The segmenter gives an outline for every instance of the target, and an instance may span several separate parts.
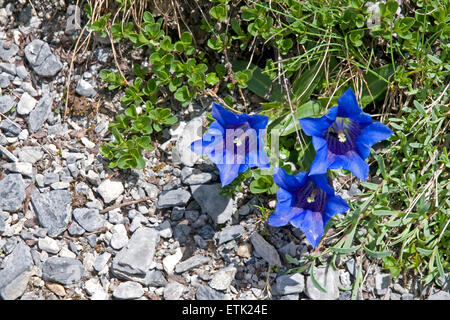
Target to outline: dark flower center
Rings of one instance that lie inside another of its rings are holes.
[[[322,213],[325,211],[326,201],[327,196],[325,192],[312,181],[308,181],[305,185],[297,189],[296,194],[295,200],[294,207],[305,210],[310,210],[313,212],[318,212]]]
[[[351,150],[355,150],[356,146],[355,143],[357,138],[361,132],[360,125],[356,122],[347,118],[338,117],[329,128],[325,135],[325,137],[328,143],[328,149],[333,153],[338,155],[346,153]]]

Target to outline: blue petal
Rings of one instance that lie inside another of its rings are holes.
[[[270,168],[270,160],[268,156],[266,151],[263,149],[264,145],[263,137],[259,136],[258,141],[258,148],[248,148],[250,149],[246,155],[245,160],[245,162],[249,164],[253,167],[257,166],[258,167],[263,169],[267,169]]]
[[[215,142],[219,141],[223,141],[224,130],[222,126],[216,121],[214,121],[209,127],[208,131],[206,133],[202,138],[191,143],[190,147],[192,151],[200,155],[205,154],[206,152],[205,148]]]
[[[328,148],[328,142],[324,138],[316,136],[313,136],[312,139],[312,143],[316,151],[317,151],[323,148]]]
[[[329,109],[327,114],[326,117],[332,122],[334,122],[336,119],[337,118],[339,109],[338,106],[334,106],[336,107],[333,107]]]
[[[327,201],[327,205],[326,206],[325,211],[331,216],[335,214],[341,214],[349,210],[350,208],[346,201],[339,196],[335,195],[337,196],[329,196]]]
[[[327,144],[322,148],[316,151],[316,155],[311,166],[309,174],[312,175],[321,174],[325,174],[330,166],[335,160],[335,155],[328,151]]]
[[[344,155],[337,155],[335,161],[330,165],[329,169],[337,169],[342,168],[350,171],[359,179],[365,181],[367,178],[369,170],[368,164],[361,158],[357,152],[353,151],[349,151]]]
[[[315,248],[320,241],[324,232],[324,226],[321,212],[313,212],[309,210],[305,210],[300,214],[295,217],[291,220],[291,224],[300,229],[305,235],[310,244]]]
[[[245,164],[241,164],[239,168],[238,173],[241,173],[247,171],[250,167],[246,162]]]
[[[277,203],[275,211],[272,215],[269,216],[268,223],[269,225],[277,227],[286,225],[293,217],[299,213],[299,208],[292,208],[292,194],[285,190],[280,187],[277,192]]]
[[[274,182],[280,187],[288,191],[293,191],[298,188],[302,186],[306,183],[307,179],[307,173],[305,172],[301,172],[296,175],[289,175],[284,169],[280,168],[276,168],[274,171],[273,178]]]
[[[338,99],[338,116],[341,117],[347,117],[352,118],[352,116],[354,116],[359,115],[362,111],[358,104],[355,94],[351,88],[350,88],[344,92]]]
[[[318,186],[324,191],[328,194],[333,195],[334,195],[334,189],[328,184],[328,180],[327,179],[326,174],[320,174],[318,175],[309,175],[309,178]]]
[[[222,126],[222,127],[227,128],[228,125],[233,125],[240,124],[243,122],[240,118],[239,116],[228,110],[227,110],[222,106],[216,103],[214,103],[212,107],[212,114],[213,118],[217,120]]]
[[[269,119],[267,116],[263,115],[251,115],[248,121],[251,127],[252,128],[256,130],[262,130],[266,128]]]
[[[379,122],[374,122],[366,127],[357,138],[356,143],[358,151],[363,159],[365,159],[369,156],[370,152],[370,148],[376,143],[380,141],[384,140],[390,137],[393,133],[393,131],[383,124]]]
[[[222,187],[227,185],[233,181],[238,175],[241,164],[216,164],[216,165],[219,170]]]
[[[300,125],[305,134],[309,136],[323,136],[324,132],[329,128],[332,123],[333,122],[329,120],[327,116],[323,116],[319,118],[306,117],[306,118],[299,119]]]

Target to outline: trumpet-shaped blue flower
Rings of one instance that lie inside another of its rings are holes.
[[[212,115],[215,120],[209,127],[207,132],[200,140],[194,141],[191,145],[191,150],[200,155],[207,155],[210,159],[219,169],[222,186],[229,184],[237,177],[239,173],[244,172],[249,168],[256,167],[266,169],[270,167],[269,159],[265,150],[263,150],[264,144],[263,140],[268,121],[268,117],[263,115],[258,115],[236,114],[227,110],[219,104],[214,103],[212,107]]]
[[[276,184],[280,187],[277,192],[277,203],[275,211],[268,219],[268,224],[272,226],[283,226],[289,223],[298,228],[305,234],[307,239],[312,246],[316,247],[323,235],[325,226],[331,217],[335,214],[346,212],[349,208],[348,204],[339,196],[335,195],[333,188],[329,186],[326,174],[318,175],[310,175],[306,172],[301,172],[296,175],[288,175],[284,169],[276,168],[273,177]]]
[[[303,130],[307,135],[312,136],[312,141],[316,151],[316,156],[311,166],[310,174],[322,174],[326,173],[327,169],[337,169],[341,168],[349,170],[357,177],[362,180],[367,179],[369,169],[367,164],[364,160],[370,155],[370,147],[376,143],[390,137],[394,133],[388,127],[379,122],[373,122],[370,115],[362,111],[357,102],[356,97],[351,87],[338,98],[338,106],[330,108],[328,114],[319,118],[304,118],[299,120]]]

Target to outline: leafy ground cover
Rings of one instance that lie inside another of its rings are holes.
[[[291,173],[308,170],[315,155],[310,138],[303,134],[297,119],[321,116],[337,103],[338,97],[350,86],[355,92],[360,106],[376,120],[388,125],[395,133],[388,140],[373,146],[369,159],[370,179],[357,185],[361,192],[347,214],[335,216],[327,225],[324,238],[314,251],[297,259],[289,257],[296,266],[291,272],[309,269],[314,275],[314,267],[327,260],[334,264],[345,255],[357,255],[358,269],[356,280],[352,288],[352,297],[356,299],[363,280],[361,269],[364,263],[379,263],[395,277],[419,278],[426,284],[442,285],[449,268],[449,160],[448,156],[449,74],[449,5],[447,1],[385,1],[373,3],[358,0],[302,1],[287,0],[269,1],[236,0],[170,1],[117,1],[113,3],[90,2],[84,7],[90,19],[88,29],[109,40],[114,47],[129,46],[142,49],[149,63],[133,65],[130,72],[122,71],[119,62],[116,70],[104,70],[99,74],[112,90],[121,90],[124,94],[121,102],[125,109],[108,128],[116,139],[100,149],[112,167],[140,169],[145,163],[141,150],[152,148],[152,139],[158,139],[158,132],[176,122],[175,111],[188,107],[192,100],[204,95],[209,95],[233,112],[260,113],[269,117],[267,144],[279,139],[279,154],[267,149],[269,156],[277,158],[276,165]],[[262,200],[261,216],[264,221],[274,211],[266,205],[278,189],[271,175],[259,168],[242,174],[223,190],[231,195],[248,183],[250,192],[260,195]],[[347,170],[333,172],[337,189],[356,185],[354,178]],[[116,63],[121,58],[117,52]]]

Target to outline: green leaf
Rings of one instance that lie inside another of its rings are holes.
[[[286,122],[282,125],[281,132],[281,136],[286,136],[296,131],[296,127],[300,129],[300,124],[298,120],[307,117],[316,117],[320,115],[323,109],[321,104],[315,101],[310,100],[297,108],[293,118],[290,114],[286,116]]]
[[[247,83],[248,89],[256,94],[260,97],[266,99],[270,101],[275,101],[284,102],[284,96],[281,89],[280,85],[277,83],[272,81],[268,76],[263,73],[261,68],[251,63],[248,69],[252,75],[251,79]],[[241,60],[236,60],[232,62],[232,68],[234,72],[246,70],[248,62]]]
[[[181,35],[180,40],[183,44],[185,47],[191,44],[193,39],[191,33],[187,32],[183,32]]]
[[[309,100],[311,95],[317,86],[320,82],[323,75],[323,69],[325,64],[319,59],[314,66],[310,68],[305,69],[298,74],[292,86],[293,98],[294,103],[298,105],[302,105]]]
[[[220,22],[224,22],[227,18],[228,12],[227,5],[223,4],[220,4],[210,9],[209,13],[211,17],[212,17]]]
[[[375,258],[381,258],[393,255],[391,251],[374,251],[369,249],[365,246],[363,246],[363,248],[366,252],[367,253],[371,256]]]
[[[206,82],[211,85],[215,85],[219,80],[219,79],[216,74],[217,73],[208,73],[206,77]]]
[[[362,94],[360,103],[362,108],[363,108],[373,101],[377,101],[379,99],[384,98],[384,93],[386,92],[388,83],[389,80],[394,73],[394,70],[391,64],[387,64],[373,71],[376,75],[372,73],[367,73],[364,77],[366,85],[363,86]]]
[[[334,252],[341,254],[346,254],[354,252],[360,249],[361,245],[357,245],[359,246],[354,246],[349,248],[345,248],[331,247],[330,249]]]
[[[324,293],[327,293],[326,289],[322,287],[322,286],[316,279],[314,273],[314,264],[312,264],[310,269],[310,273],[311,279],[313,283],[314,286],[320,291]]]

